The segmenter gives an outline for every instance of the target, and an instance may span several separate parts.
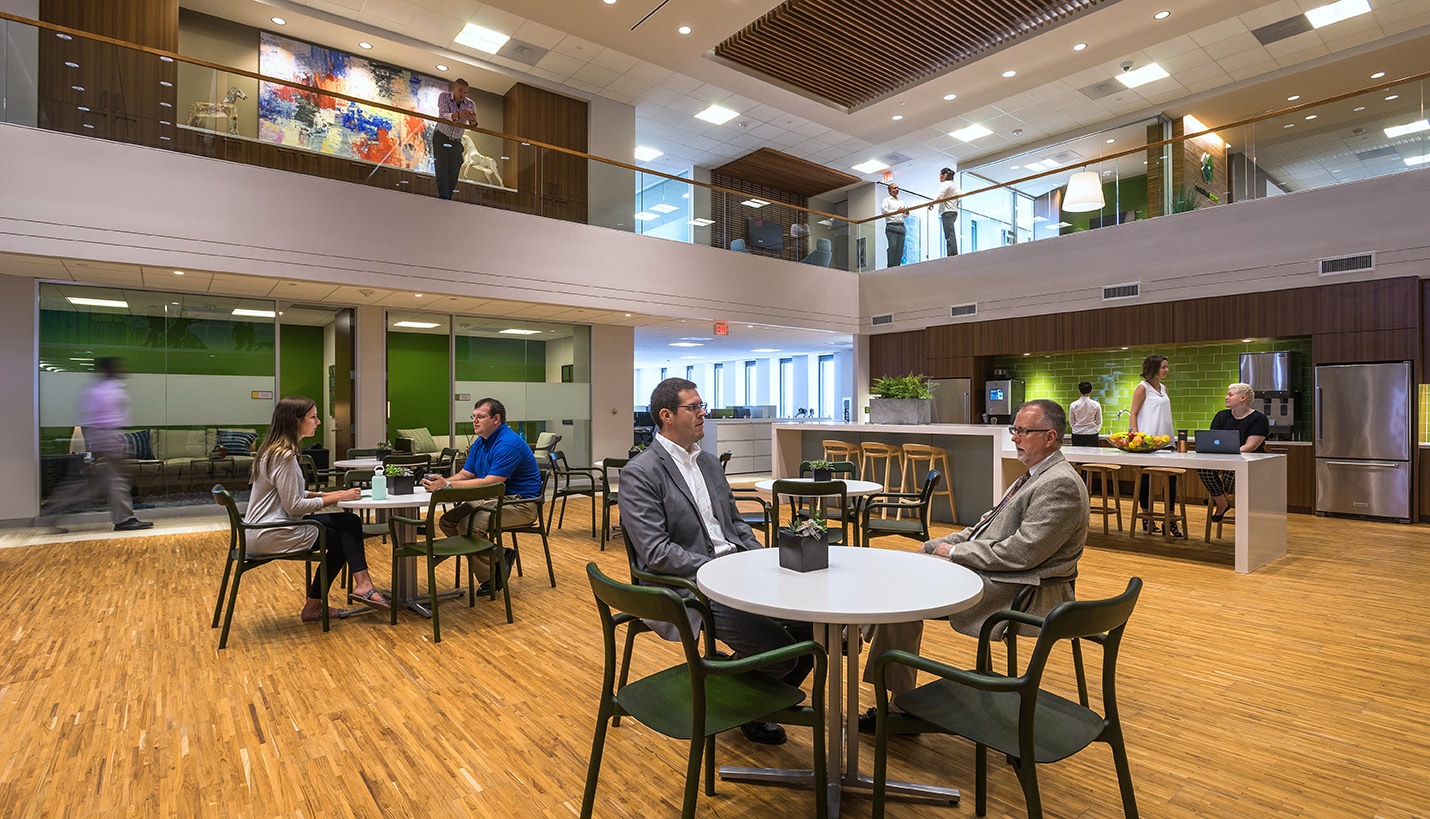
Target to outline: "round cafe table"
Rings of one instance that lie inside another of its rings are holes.
[[[780,567],[778,548],[757,549],[724,556],[706,563],[697,572],[697,585],[710,599],[740,610],[776,618],[814,623],[815,638],[829,652],[827,701],[827,745],[831,816],[839,816],[839,799],[844,788],[872,789],[872,779],[858,772],[858,745],[860,625],[907,622],[946,616],[972,607],[982,596],[983,582],[975,572],[951,562],[916,552],[835,546],[829,549],[829,568],[803,573]],[[722,779],[812,785],[813,771],[722,766]],[[953,788],[889,781],[889,792],[957,801],[960,793]],[[840,648],[847,641],[846,663],[841,669]]]
[[[850,524],[854,530],[852,534],[853,545],[858,545],[861,502],[861,498],[877,494],[883,491],[883,486],[877,482],[847,479],[835,479],[845,484],[847,497],[856,499],[847,513],[850,517]],[[774,480],[764,480],[756,482],[755,486],[759,491],[769,492],[773,491]],[[813,478],[789,478],[781,480],[798,483],[813,483]],[[811,495],[802,495],[799,497],[816,497]],[[775,504],[779,502],[779,498],[773,498]]]
[[[366,457],[362,458],[354,458],[337,460],[332,463],[333,467],[339,469],[376,469],[382,465],[382,460],[374,457]]]
[[[417,579],[418,573],[418,557],[404,557],[396,561],[391,593],[386,595],[391,605],[401,604],[426,617],[431,617],[431,611],[425,603],[425,596],[418,593]],[[378,510],[384,512],[395,510],[418,510],[412,517],[422,517],[429,505],[431,494],[418,483],[411,494],[392,494],[390,489],[385,499],[372,499],[370,489],[363,489],[360,500],[339,502],[339,508],[353,510]],[[414,526],[401,525],[398,533],[405,541],[418,537]],[[438,598],[459,596],[464,592],[460,589],[439,593]],[[360,598],[352,598],[360,603]]]

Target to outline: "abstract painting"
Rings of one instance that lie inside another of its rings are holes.
[[[429,142],[432,123],[424,119],[263,81],[259,85],[259,139],[337,156],[427,173],[434,172]],[[446,81],[261,31],[259,71],[263,74],[356,97],[383,102],[398,108],[436,115],[438,95],[448,89]]]

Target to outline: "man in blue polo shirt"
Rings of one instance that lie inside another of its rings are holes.
[[[533,451],[506,423],[506,409],[496,398],[484,398],[476,403],[471,417],[477,440],[470,449],[464,468],[453,476],[425,479],[422,484],[429,492],[448,487],[476,487],[504,483],[505,495],[501,521],[503,527],[525,525],[536,521],[537,503],[513,503],[518,498],[536,499],[541,491],[541,477]],[[487,508],[466,503],[455,506],[440,517],[440,527],[446,535],[453,536],[465,530],[467,516],[474,514],[473,533],[486,537],[494,501]],[[479,561],[475,570],[482,583],[476,594],[487,594],[488,568]],[[504,555],[509,567],[515,556],[515,551],[507,548]]]

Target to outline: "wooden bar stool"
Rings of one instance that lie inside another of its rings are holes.
[[[1172,539],[1170,526],[1174,522],[1180,522],[1184,534],[1187,527],[1185,503],[1179,491],[1174,498],[1171,488],[1170,478],[1177,477],[1184,482],[1187,470],[1178,468],[1156,467],[1144,467],[1139,469],[1140,474],[1136,480],[1137,494],[1133,496],[1134,510],[1131,522],[1131,535],[1135,537],[1139,518],[1155,525],[1158,516],[1155,512],[1159,487],[1162,493],[1163,507],[1161,517],[1163,524],[1163,537],[1168,540]],[[1139,503],[1141,474],[1147,475],[1149,482],[1149,501],[1147,510],[1142,510]],[[1180,514],[1174,511],[1180,506]]]
[[[946,496],[950,506],[951,520],[957,524],[958,520],[955,497],[952,487],[952,474],[947,452],[942,448],[918,444],[902,444],[903,469],[901,471],[901,486],[916,487],[921,485],[922,480],[917,473],[917,463],[924,463],[926,471],[937,469],[943,476],[944,480],[939,484],[944,488],[933,491],[930,503],[939,496]]]
[[[902,450],[896,445],[874,442],[864,442],[861,446],[861,473],[864,480],[877,480],[879,461],[883,466],[883,478],[881,482],[886,492],[903,492]],[[892,485],[892,479],[896,474],[901,478],[897,488]],[[888,513],[886,509],[881,512],[881,517],[886,518]]]
[[[1227,512],[1223,519],[1215,522],[1217,529],[1216,537],[1220,540],[1223,536],[1222,528],[1224,524],[1235,524],[1235,516],[1231,514],[1235,509],[1233,500],[1229,497],[1229,504]],[[1211,537],[1211,529],[1214,523],[1211,517],[1214,510],[1214,506],[1210,497],[1207,499],[1206,520],[1206,524],[1204,536],[1204,542],[1210,543]]]
[[[1103,519],[1104,535],[1109,533],[1108,516],[1116,515],[1119,531],[1123,531],[1123,522],[1121,513],[1119,477],[1121,469],[1121,465],[1084,463],[1077,466],[1078,470],[1082,473],[1088,488],[1090,503],[1089,513],[1101,515]],[[1099,477],[1099,494],[1095,496],[1092,490],[1092,478],[1095,474]],[[1100,504],[1093,504],[1093,500],[1099,500]],[[1109,483],[1112,489],[1109,497]]]
[[[858,465],[861,460],[861,449],[859,444],[830,439],[821,441],[823,449],[823,459],[833,462],[847,461]]]

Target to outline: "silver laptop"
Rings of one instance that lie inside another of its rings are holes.
[[[1196,430],[1195,435],[1195,452],[1202,454],[1234,454],[1240,451],[1241,442],[1238,429],[1229,430]]]

